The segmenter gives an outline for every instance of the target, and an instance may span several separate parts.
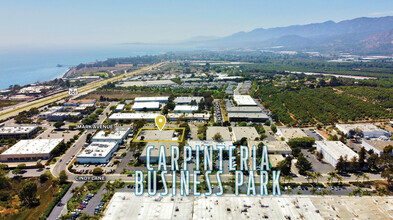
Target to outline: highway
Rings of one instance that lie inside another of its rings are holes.
[[[14,116],[23,111],[26,111],[30,109],[35,107],[37,108],[59,100],[70,97],[67,90],[66,92],[62,92],[54,95],[21,105],[13,107],[0,113],[0,120],[3,119]],[[80,93],[88,91],[92,91],[107,84],[107,83],[121,80],[121,79],[146,72],[165,64],[165,61],[157,64],[152,65],[130,72],[126,73],[107,79],[93,82],[84,86],[78,88],[78,92]]]

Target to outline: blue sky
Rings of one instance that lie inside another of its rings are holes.
[[[393,0],[385,0],[370,1],[362,0],[193,0],[141,0],[137,1],[129,0],[69,0],[65,1],[43,0],[14,0],[10,1],[2,0],[0,4],[0,47],[31,47],[54,46],[103,45],[119,44],[126,42],[168,42],[185,40],[197,36],[225,36],[240,31],[248,31],[261,27],[266,28],[320,22],[329,20],[338,21],[364,16],[369,17],[375,17],[393,15]]]

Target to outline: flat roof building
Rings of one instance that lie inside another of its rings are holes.
[[[109,132],[108,132],[104,130],[99,131],[91,140],[93,142],[116,142],[119,144],[123,143],[123,140],[125,140],[129,134],[131,130],[129,127],[116,127],[113,131]]]
[[[82,104],[94,104],[96,103],[96,99],[82,99],[80,100],[70,100],[63,105],[66,106],[78,106]]]
[[[224,127],[214,126],[212,127],[207,127],[206,134],[206,140],[213,140],[214,135],[218,133],[222,136],[222,140],[225,141],[232,141],[231,134],[228,127]]]
[[[182,117],[183,117],[184,120],[189,121],[208,121],[210,118],[210,114],[208,113],[169,113],[168,112],[167,117],[170,121],[175,121]]]
[[[125,104],[118,104],[115,109],[115,112],[119,112],[123,111],[123,110],[125,106]]]
[[[160,102],[135,102],[132,107],[132,110],[137,111],[156,111],[160,110]]]
[[[381,155],[383,154],[383,150],[386,146],[391,145],[393,146],[393,141],[374,140],[363,140],[362,142],[362,146],[367,150],[373,150],[375,154]]]
[[[285,139],[285,141],[287,141],[293,138],[297,138],[306,137],[308,136],[299,128],[282,127],[278,127],[277,131],[277,135],[280,137],[286,138]]]
[[[39,131],[39,127],[37,126],[18,126],[14,127],[8,126],[4,126],[6,127],[0,127],[0,138],[2,138],[7,139],[12,137],[15,138],[20,138],[24,137],[25,138],[29,138],[35,134]]]
[[[197,112],[198,110],[198,106],[186,105],[176,105],[174,109],[174,112],[177,113],[188,113]]]
[[[171,150],[171,146],[174,145],[174,146],[178,146],[178,143],[176,142],[148,142],[146,145],[146,146],[139,157],[139,160],[144,161],[146,161],[147,155],[147,147],[151,145],[155,148],[150,151],[150,162],[153,163],[157,163],[159,158],[159,152],[160,146],[164,146],[165,147],[165,151],[167,162],[168,163],[170,163]]]
[[[250,141],[255,140],[260,138],[260,136],[255,128],[256,127],[232,127],[233,137],[233,141],[238,141],[242,139],[244,136],[248,140]]]
[[[257,106],[257,104],[254,100],[250,95],[234,95],[233,98],[237,105],[238,106]]]
[[[189,104],[194,100],[196,103],[197,104],[204,98],[202,97],[177,97],[174,99],[174,103],[177,104]]]
[[[78,119],[82,117],[82,114],[79,112],[56,112],[52,114],[48,117],[49,122],[50,121],[63,121],[67,120],[71,118],[78,118]]]
[[[113,154],[118,148],[118,143],[116,142],[93,142],[87,147],[79,154],[76,156],[78,164],[79,163],[108,163],[110,160]]]
[[[354,157],[358,158],[358,155],[347,146],[341,142],[339,141],[317,141],[315,142],[317,151],[321,151],[323,155],[324,158],[334,167],[335,167],[340,156],[344,157],[347,156],[348,160],[350,160]]]
[[[283,154],[288,155],[292,153],[292,151],[288,144],[284,141],[272,141],[264,140],[262,141],[248,141],[248,147],[251,148],[252,148],[253,145],[258,146],[259,143],[264,142],[262,143],[268,147],[268,153],[271,154]]]
[[[390,136],[390,132],[384,131],[386,130],[381,129],[376,126],[372,124],[365,123],[363,124],[336,124],[336,127],[346,135],[348,136],[349,135],[349,131],[352,130],[358,129],[362,131],[364,137],[373,138],[377,138],[381,136]]]
[[[108,119],[112,122],[117,121],[132,121],[144,119],[151,122],[152,121],[154,122],[157,116],[161,115],[157,113],[115,113],[108,117]]]
[[[135,102],[158,102],[163,103],[168,102],[169,96],[165,96],[161,97],[137,97],[135,98]]]
[[[245,106],[247,107],[242,106],[238,106],[236,107],[229,107],[226,109],[227,113],[262,113],[262,109],[260,107],[256,106]]]
[[[233,145],[232,141],[222,141],[204,140],[203,141],[197,140],[190,140],[192,141],[188,141],[188,145],[192,148],[192,151],[196,152],[196,146],[199,146],[199,150],[202,151],[204,150],[204,147],[209,146],[213,146],[213,150],[215,151],[217,150],[217,146],[225,146],[226,149],[224,150],[229,150],[229,146],[231,146]]]
[[[231,122],[264,122],[270,118],[264,113],[228,113],[228,117]]]
[[[58,146],[64,139],[31,139],[29,140],[21,140],[1,154],[0,155],[0,161],[12,162],[15,161],[33,161],[41,159],[47,159],[51,158],[53,149]]]

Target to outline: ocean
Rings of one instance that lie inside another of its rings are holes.
[[[61,77],[71,67],[83,63],[105,60],[108,58],[123,57],[150,55],[155,55],[167,52],[176,51],[188,51],[196,48],[175,47],[161,46],[163,47],[152,46],[118,45],[104,48],[70,49],[33,49],[0,51],[0,89],[7,89],[11,85],[24,85],[37,82],[42,82]],[[56,67],[59,63],[63,67]]]

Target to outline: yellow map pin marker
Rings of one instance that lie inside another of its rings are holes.
[[[155,121],[156,125],[159,129],[161,131],[164,127],[166,123],[166,118],[164,116],[160,115],[156,117]]]

